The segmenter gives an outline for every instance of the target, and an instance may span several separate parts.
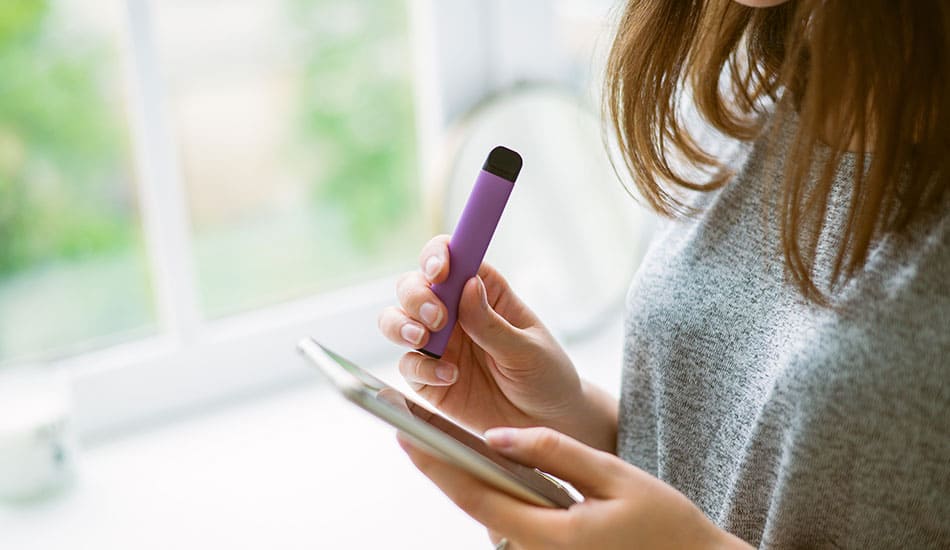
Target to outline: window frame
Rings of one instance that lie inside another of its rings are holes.
[[[396,275],[219,319],[204,319],[200,311],[184,184],[171,127],[165,85],[155,43],[149,0],[116,0],[125,5],[126,24],[121,37],[142,226],[156,306],[158,330],[154,336],[57,361],[54,366],[67,375],[72,389],[75,429],[86,443],[110,437],[233,400],[317,378],[296,355],[295,344],[300,337],[314,334],[360,364],[372,364],[399,356],[401,349],[385,340],[375,328],[378,311],[392,302]],[[487,95],[522,80],[558,81],[567,77],[556,63],[537,63],[554,39],[554,3],[544,0],[408,0],[418,149],[422,195],[430,191],[432,168],[448,125]]]

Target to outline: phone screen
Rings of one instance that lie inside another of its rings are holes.
[[[560,506],[567,507],[577,502],[554,479],[534,468],[528,467],[513,461],[502,455],[487,445],[484,440],[446,418],[413,401],[397,390],[333,352],[323,348],[326,353],[338,364],[357,379],[362,385],[367,394],[399,414],[410,415],[426,423],[444,433],[490,461],[514,477],[518,478],[522,483]]]

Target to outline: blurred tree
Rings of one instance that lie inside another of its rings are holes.
[[[416,147],[406,0],[288,0],[291,14],[298,35],[295,44],[305,60],[299,110],[299,129],[314,182],[315,200],[334,205],[344,218],[354,245],[369,251],[383,242],[383,238],[416,212],[412,195],[416,188]]]
[[[0,110],[0,276],[43,262],[64,258],[70,259],[117,248],[127,243],[135,232],[134,211],[128,187],[119,179],[129,176],[123,162],[125,142],[119,128],[118,109],[110,104],[106,83],[112,54],[89,36],[63,35],[58,29],[48,0],[0,0]]]

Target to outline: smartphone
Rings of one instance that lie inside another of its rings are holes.
[[[567,508],[580,501],[567,488],[551,476],[535,468],[528,467],[510,460],[488,446],[482,437],[410,399],[403,394],[327,348],[311,338],[305,338],[298,343],[299,351],[322,372],[346,399],[405,433],[419,447],[465,470],[488,484],[513,496],[535,505],[553,508]]]

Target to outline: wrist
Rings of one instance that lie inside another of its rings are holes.
[[[574,438],[592,447],[615,454],[618,419],[618,404],[616,399],[603,390],[584,380],[580,380],[580,387],[571,403],[558,421],[551,423],[550,427]]]

